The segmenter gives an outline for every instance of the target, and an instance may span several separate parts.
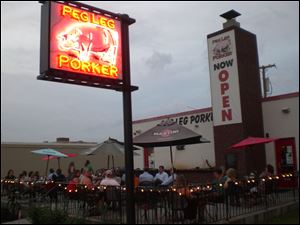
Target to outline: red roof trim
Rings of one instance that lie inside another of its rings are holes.
[[[209,107],[205,108],[199,109],[188,111],[178,113],[170,114],[154,117],[138,120],[133,121],[133,125],[134,124],[140,123],[153,121],[163,119],[170,117],[176,117],[186,115],[190,115],[190,114],[206,112],[212,111],[212,107]]]
[[[284,99],[288,98],[299,97],[299,92],[292,92],[294,93],[290,93],[281,95],[274,96],[263,98],[262,97],[262,102],[271,101]]]

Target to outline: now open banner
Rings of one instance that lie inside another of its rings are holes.
[[[227,32],[217,35],[208,39],[208,49],[209,65],[210,75],[211,93],[213,112],[213,120],[214,126],[233,124],[242,122],[240,99],[239,80],[237,64],[236,46],[234,30],[232,30]]]

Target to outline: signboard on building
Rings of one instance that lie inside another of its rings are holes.
[[[78,3],[72,2],[49,2],[45,2],[42,7],[41,44],[40,67],[40,74],[39,79],[59,81],[85,85],[87,83],[92,86],[96,86],[108,88],[120,85],[123,78],[122,63],[121,21],[115,14],[107,12],[104,13],[86,5],[82,6]]]
[[[236,47],[234,30],[232,30],[227,32],[214,36],[208,39],[208,53],[209,61],[210,77],[211,91],[213,114],[213,118],[214,126],[226,125],[230,124],[241,123],[242,121],[240,98],[239,81],[237,64]]]

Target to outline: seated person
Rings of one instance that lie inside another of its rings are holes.
[[[11,169],[10,169],[4,179],[7,180],[15,180],[16,178],[15,174],[14,176],[14,171]]]
[[[260,182],[258,186],[258,191],[265,194],[270,194],[274,192],[275,190],[275,184],[274,180],[272,180],[266,179],[265,182],[261,181]],[[265,169],[260,175],[259,178],[266,178],[274,176],[274,167],[272,165],[268,164]]]
[[[93,185],[92,183],[91,172],[89,171],[85,171],[84,175],[83,173],[80,181],[80,184],[87,186],[87,187],[89,190],[92,189]]]
[[[134,188],[138,187],[139,185],[139,178],[138,173],[136,170],[134,173]],[[121,180],[121,184],[124,185],[126,184],[126,177],[125,172],[122,176]]]
[[[145,168],[143,173],[139,176],[139,185],[143,186],[146,185],[146,186],[148,185],[152,185],[154,180],[153,174],[152,176],[149,172],[149,169],[147,168]]]
[[[80,172],[79,170],[75,170],[73,173],[73,174],[70,181],[69,182],[67,186],[67,191],[69,192],[73,192],[75,191],[77,186],[80,182],[79,181]]]
[[[107,170],[105,173],[105,177],[100,183],[100,185],[107,186],[120,186],[120,185],[113,177],[113,172],[111,170]]]
[[[154,180],[155,184],[158,185],[164,182],[168,179],[168,175],[164,170],[164,166],[160,165],[162,166],[159,166],[159,172],[155,175]]]
[[[61,169],[57,169],[56,174],[55,173],[52,177],[52,180],[55,182],[62,183],[66,181],[66,178],[64,174],[63,176]]]
[[[173,181],[176,181],[177,176],[176,171],[175,167],[174,169],[173,167],[170,171],[170,176],[165,181],[161,183],[161,186],[169,186],[173,184]]]
[[[52,181],[53,179],[53,175],[55,175],[55,172],[53,168],[50,168],[48,178],[47,176],[48,180]]]

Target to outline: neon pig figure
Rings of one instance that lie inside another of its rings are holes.
[[[103,26],[95,24],[87,23],[75,23],[66,28],[63,32],[59,33],[56,37],[58,41],[58,47],[60,51],[66,52],[71,56],[75,57],[81,61],[90,61],[103,62],[110,65],[115,65],[117,57],[117,52],[119,41],[118,33],[115,31]]]

